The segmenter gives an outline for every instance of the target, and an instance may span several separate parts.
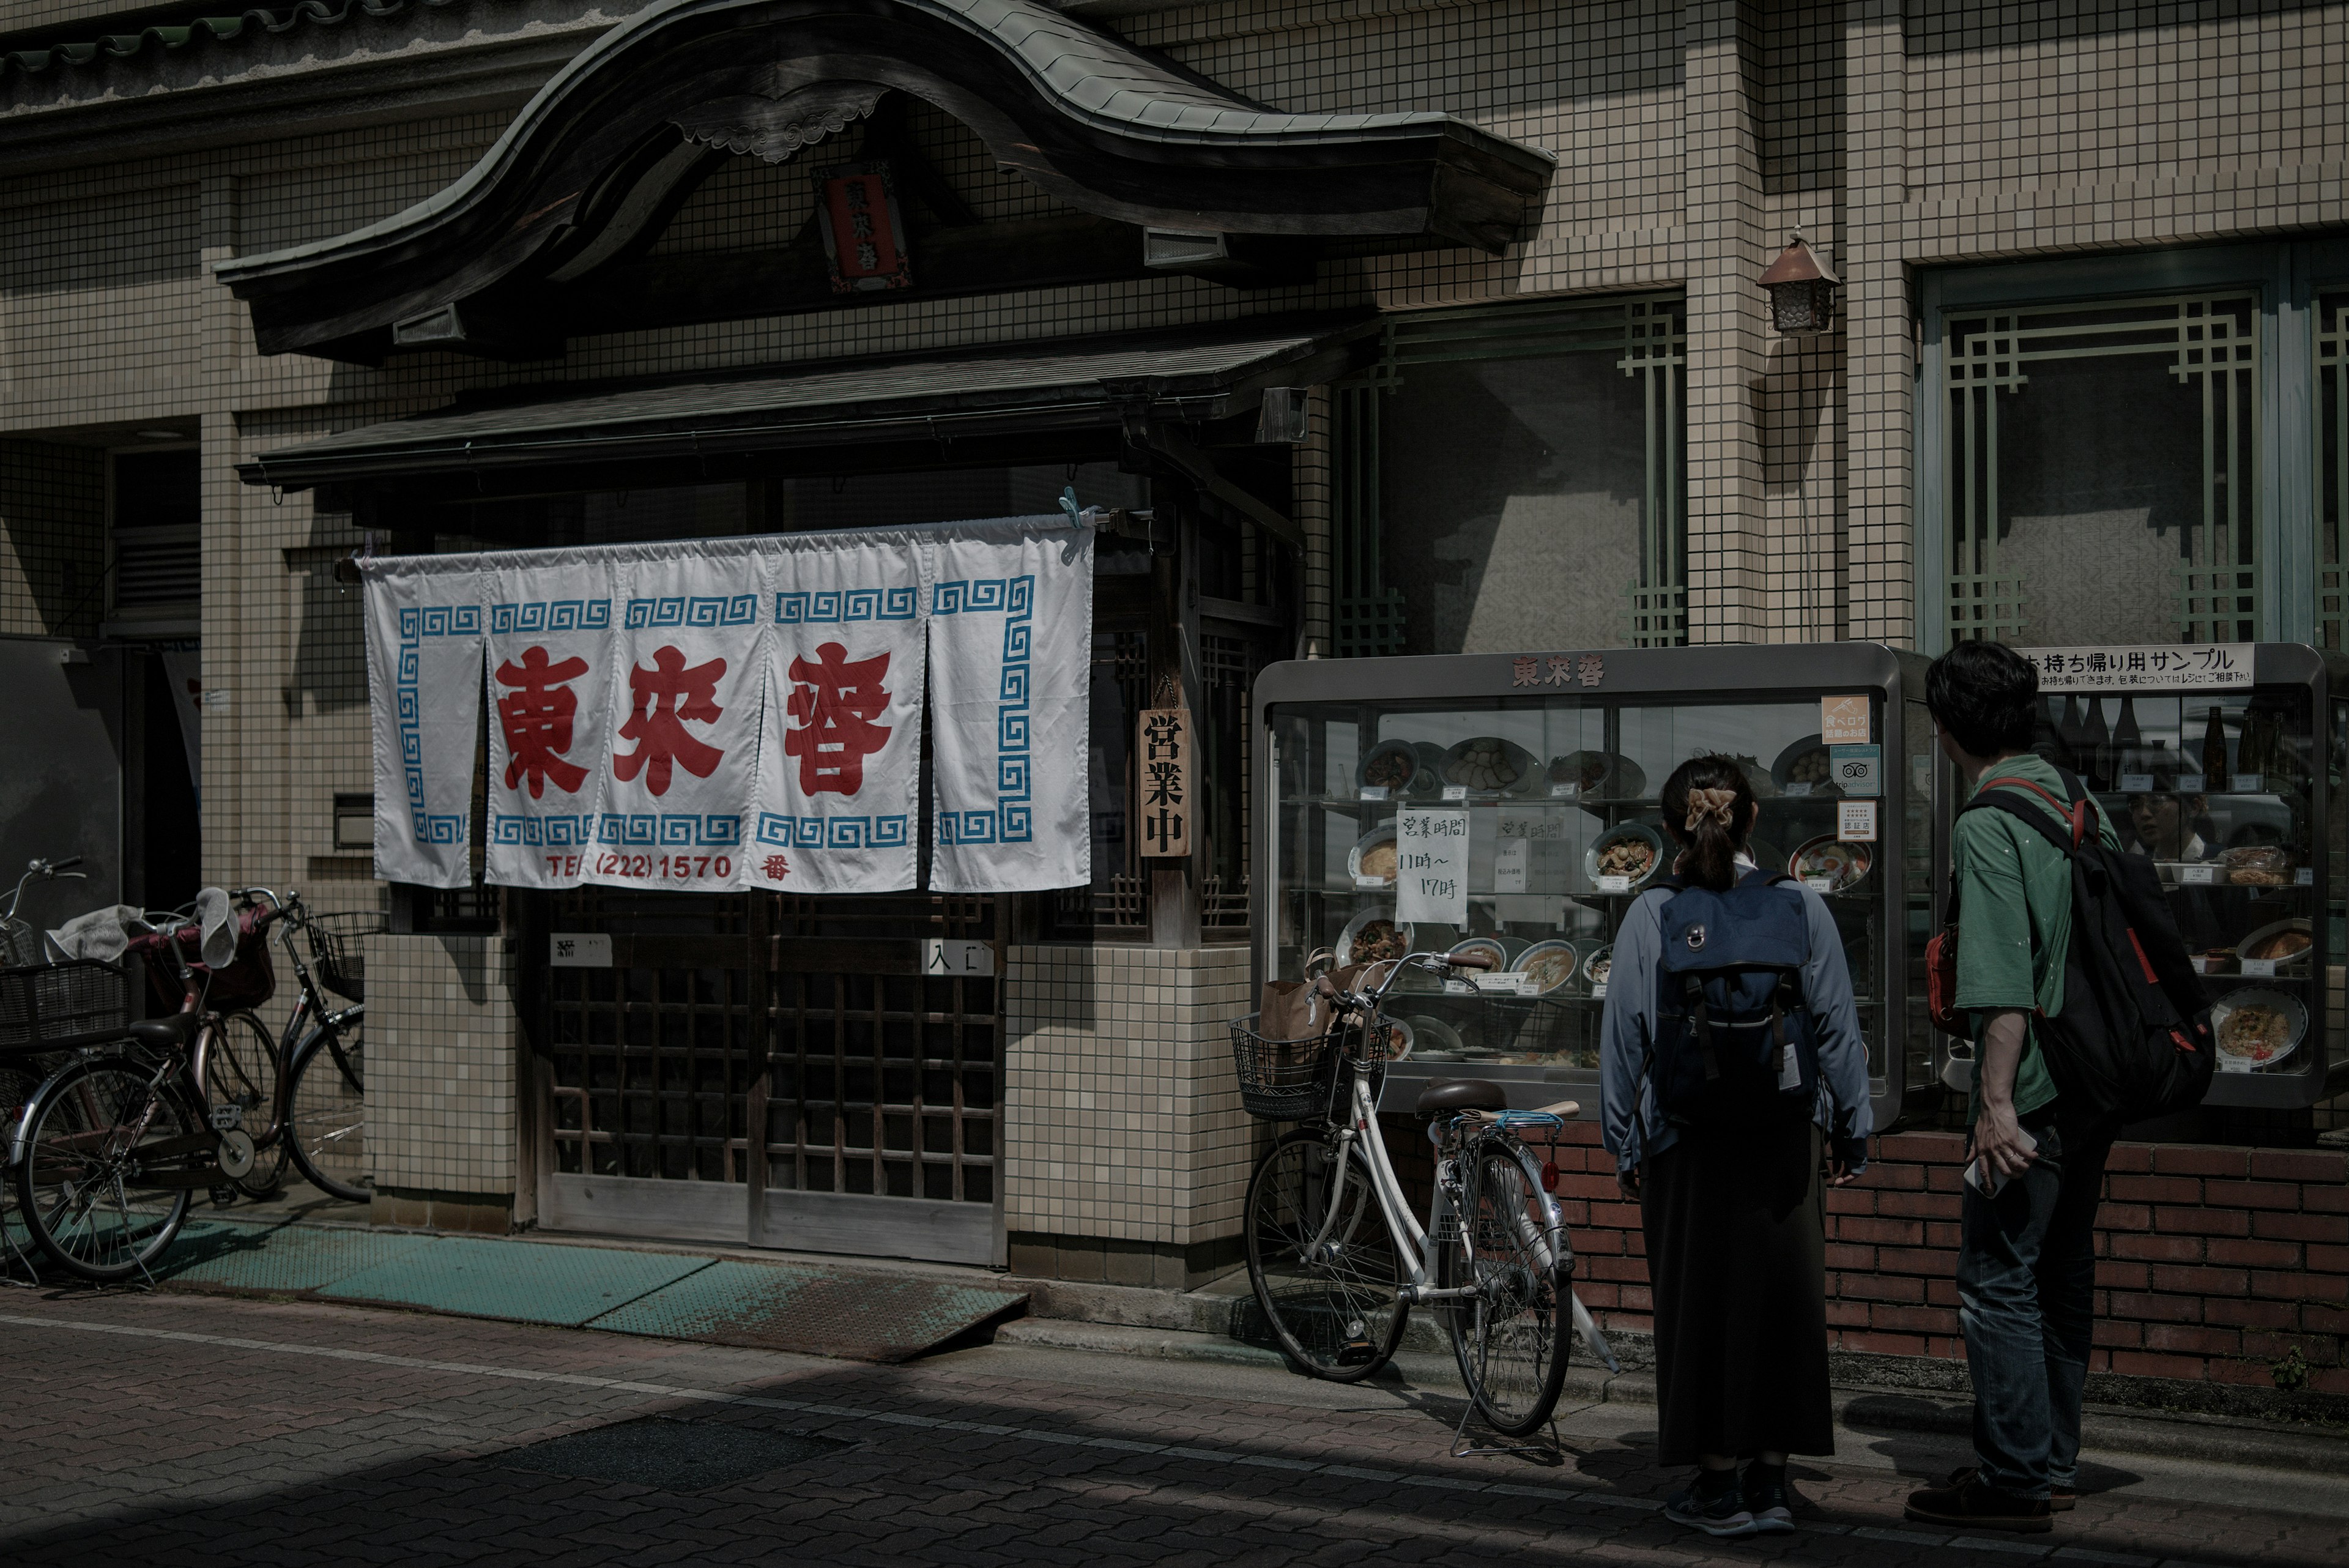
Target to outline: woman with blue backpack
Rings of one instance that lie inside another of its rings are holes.
[[[1713,754],[1682,763],[1661,793],[1665,824],[1681,851],[1672,873],[1633,902],[1616,938],[1600,1047],[1603,1135],[1624,1194],[1640,1202],[1655,1321],[1661,1463],[1700,1466],[1691,1485],[1669,1499],[1667,1516],[1718,1537],[1794,1529],[1786,1457],[1834,1452],[1826,1350],[1822,1182],[1847,1186],[1862,1173],[1872,1123],[1867,1059],[1841,937],[1820,895],[1753,862],[1748,846],[1759,807],[1745,771],[1732,758]]]

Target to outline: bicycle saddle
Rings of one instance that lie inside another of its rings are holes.
[[[160,1049],[185,1048],[191,1041],[198,1016],[192,1013],[179,1013],[166,1017],[132,1023],[128,1029],[129,1038],[140,1044]]]
[[[1506,1108],[1506,1092],[1500,1085],[1490,1081],[1471,1079],[1451,1079],[1432,1081],[1419,1095],[1413,1114],[1423,1117],[1461,1111],[1498,1111]]]

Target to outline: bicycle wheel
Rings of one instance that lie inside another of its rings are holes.
[[[42,1251],[68,1272],[106,1283],[133,1277],[171,1243],[185,1218],[195,1179],[213,1166],[214,1138],[187,1096],[169,1078],[158,1085],[153,1070],[132,1057],[91,1058],[67,1066],[37,1094],[29,1110],[26,1147],[16,1170],[18,1196],[26,1227]],[[188,1185],[155,1185],[175,1177]]]
[[[1247,1258],[1256,1300],[1280,1346],[1293,1361],[1316,1376],[1345,1383],[1367,1378],[1392,1357],[1410,1311],[1399,1291],[1407,1275],[1372,1189],[1371,1165],[1359,1148],[1349,1144],[1343,1189],[1333,1221],[1330,1199],[1337,1166],[1324,1134],[1299,1130],[1284,1137],[1265,1157],[1252,1177],[1247,1198]]]
[[[275,1041],[257,1015],[246,1010],[222,1016],[209,1044],[206,1064],[207,1099],[210,1105],[235,1104],[244,1111],[242,1127],[255,1141],[256,1150],[251,1168],[233,1181],[236,1189],[250,1199],[265,1199],[282,1189],[286,1159],[285,1140],[281,1135],[264,1145],[276,1105],[278,1057]]]
[[[347,1026],[321,1025],[295,1052],[283,1144],[301,1175],[321,1190],[347,1201],[367,1201],[372,1198],[365,1137],[363,1023],[355,1022]]]
[[[1500,1436],[1526,1437],[1547,1420],[1562,1390],[1572,1330],[1568,1264],[1553,1257],[1536,1179],[1512,1150],[1488,1143],[1476,1152],[1460,1232],[1444,1241],[1439,1260],[1444,1286],[1475,1285],[1475,1295],[1447,1302],[1444,1317],[1464,1383],[1486,1422]]]

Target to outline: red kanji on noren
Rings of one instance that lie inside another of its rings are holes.
[[[886,652],[866,659],[846,662],[846,649],[837,642],[819,645],[815,664],[794,657],[789,670],[793,684],[787,712],[802,726],[785,732],[784,754],[800,758],[800,786],[802,794],[833,793],[853,795],[861,791],[863,759],[885,746],[893,728],[869,722],[886,711],[891,694],[880,686],[891,659]]]
[[[723,712],[714,700],[717,683],[728,666],[722,658],[688,669],[681,650],[670,645],[656,651],[653,669],[636,667],[631,671],[632,711],[630,719],[618,730],[621,738],[638,742],[636,752],[614,755],[613,771],[619,779],[628,783],[643,773],[651,794],[665,795],[676,763],[699,777],[709,777],[724,756],[722,749],[707,744],[686,732],[682,721],[715,722]]]
[[[564,793],[575,793],[587,776],[585,769],[564,759],[573,742],[576,696],[565,684],[588,671],[588,662],[575,656],[551,665],[545,648],[534,645],[524,650],[520,663],[505,662],[496,671],[497,681],[518,690],[499,698],[496,705],[510,756],[504,787],[514,790],[525,777],[533,798],[542,798],[548,779]]]

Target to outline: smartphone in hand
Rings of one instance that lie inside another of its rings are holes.
[[[1986,1156],[1976,1156],[1970,1159],[1963,1180],[1988,1197],[1995,1198],[2013,1179],[1998,1170]],[[2038,1143],[2026,1130],[2022,1135],[2028,1152],[2034,1157]]]

